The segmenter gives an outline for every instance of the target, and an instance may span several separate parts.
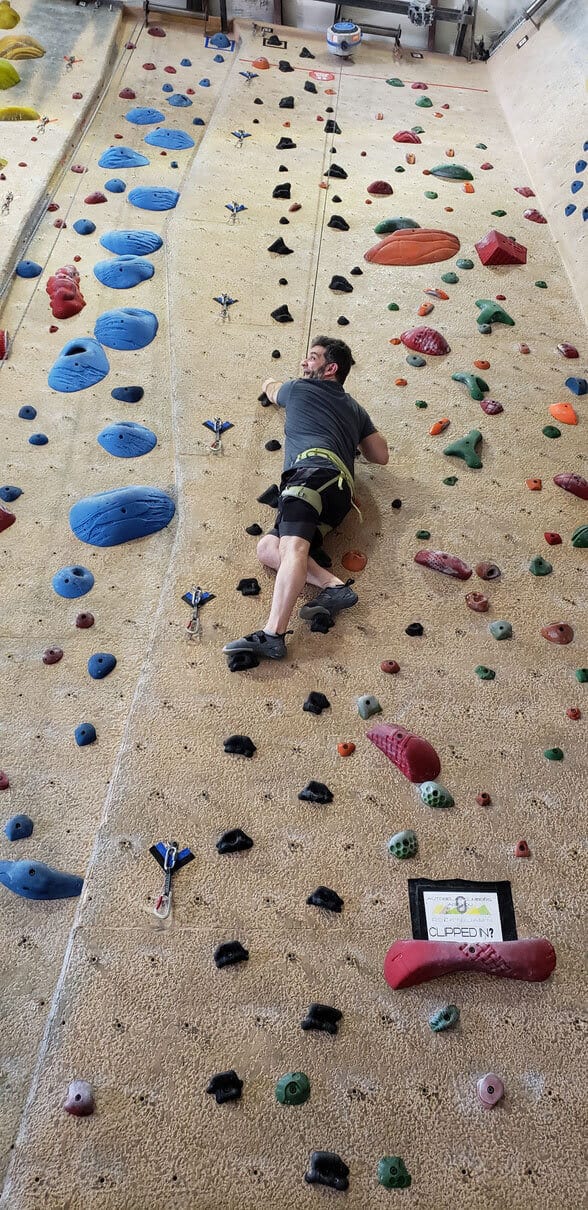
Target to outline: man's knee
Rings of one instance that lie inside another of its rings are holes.
[[[310,540],[296,535],[283,535],[279,540],[279,552],[280,560],[291,558],[307,558],[310,550]]]
[[[258,560],[263,564],[267,566],[273,566],[275,562],[279,557],[279,539],[277,535],[269,534],[264,534],[260,539],[257,545],[256,552]]]

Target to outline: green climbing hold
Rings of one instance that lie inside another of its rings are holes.
[[[472,429],[467,435],[445,447],[443,451],[444,455],[452,457],[457,457],[465,461],[467,466],[472,469],[481,469],[483,465],[481,460],[476,451],[476,447],[482,439],[482,435],[480,431],[476,429]]]
[[[460,1009],[455,1005],[449,1004],[438,1010],[429,1017],[429,1024],[431,1029],[435,1032],[441,1032],[451,1028],[458,1024],[460,1014]]]
[[[458,480],[458,476],[450,476],[443,479],[442,482],[445,485],[449,486],[453,486],[457,484]]]
[[[573,547],[580,549],[583,548],[588,548],[588,525],[579,526],[573,533],[571,541]]]
[[[471,398],[479,401],[483,399],[485,393],[490,389],[487,383],[481,377],[465,372],[460,372],[452,374],[452,380],[466,385],[470,393]]]
[[[420,368],[424,367],[427,363],[425,358],[418,354],[412,353],[406,357],[406,362],[411,366],[416,368]]]
[[[495,639],[500,640],[508,639],[512,637],[512,626],[510,622],[502,620],[498,620],[489,624],[489,630]]]
[[[456,261],[457,267],[464,270],[469,270],[474,268],[474,263],[471,259],[467,258],[461,258]]]
[[[547,425],[543,427],[542,432],[544,436],[550,439],[556,439],[561,437],[561,430],[553,425]]]
[[[466,168],[459,164],[447,163],[449,164],[440,164],[429,170],[430,174],[442,179],[470,181],[474,179],[472,173]]]
[[[429,781],[421,784],[419,790],[421,800],[427,805],[434,808],[448,808],[454,805],[454,800],[451,794],[441,785],[434,781]]]
[[[578,682],[583,683],[588,682],[588,668],[580,668],[575,670],[575,677]]]
[[[428,404],[426,401],[422,400],[416,400],[415,405],[417,408],[422,410],[428,408]]]
[[[382,712],[382,708],[376,697],[372,695],[363,695],[358,700],[357,705],[360,716],[364,719],[368,719],[373,715]]]
[[[447,284],[456,284],[459,282],[459,278],[454,272],[450,271],[451,272],[446,273],[441,276],[441,280]]]
[[[434,191],[425,191],[424,195],[426,198],[434,200],[438,198],[438,193]]]
[[[405,168],[400,165],[395,168],[395,172],[398,173],[403,173],[405,172]]]
[[[432,100],[428,97],[424,96],[418,99],[415,103],[416,106],[422,108],[432,108],[433,104]]]
[[[550,575],[553,569],[551,564],[541,556],[535,556],[529,564],[529,571],[535,576],[539,577]]]
[[[389,1189],[398,1188],[408,1188],[411,1184],[411,1177],[407,1170],[403,1160],[397,1156],[385,1156],[379,1161],[377,1170],[378,1180],[380,1184]]]
[[[498,209],[491,212],[492,215],[498,217],[504,217],[508,214],[505,210],[501,209]]]
[[[514,321],[502,307],[492,300],[484,299],[479,299],[474,303],[480,310],[480,314],[477,319],[478,324],[483,324],[502,323],[506,325],[514,326]]]
[[[395,87],[404,87],[403,81],[399,78],[391,78],[386,81],[388,85]]]
[[[419,134],[425,133],[424,128],[422,128],[422,127],[418,125],[411,128],[412,133]]]
[[[398,304],[394,302],[393,302],[389,304],[388,303],[387,309],[390,311],[394,312],[398,312],[400,308]]]
[[[425,540],[430,539],[431,535],[430,531],[424,529],[417,531],[415,535],[417,539]]]
[[[547,288],[547,284],[545,281],[541,280],[537,280],[534,284],[535,284],[535,286],[542,289],[546,289]]]
[[[544,750],[544,755],[548,760],[553,761],[562,761],[564,758],[564,754],[562,749],[556,746],[555,748]]]
[[[480,665],[476,667],[475,672],[479,679],[489,681],[495,679],[495,671],[485,666]]]
[[[418,848],[418,840],[415,832],[411,830],[404,830],[391,837],[388,843],[389,852],[401,860],[409,858],[417,854]]]
[[[384,235],[393,233],[398,230],[405,229],[420,229],[420,224],[410,218],[400,216],[398,217],[393,217],[381,220],[374,228],[374,232],[379,235]]]
[[[476,148],[479,149],[485,150],[487,149],[487,145],[481,142],[477,144],[476,143]]]
[[[282,1076],[277,1082],[275,1092],[276,1098],[281,1105],[299,1105],[304,1103],[309,1099],[310,1093],[310,1081],[304,1072],[289,1072]]]

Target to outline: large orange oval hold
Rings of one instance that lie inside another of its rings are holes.
[[[269,61],[264,57],[262,56],[253,61],[252,66],[260,70],[268,70],[270,66]]]
[[[420,229],[400,229],[383,239],[364,254],[364,258],[367,262],[385,265],[420,265],[443,261],[456,255],[460,248],[460,241],[455,235],[439,230],[418,228]]]
[[[352,550],[345,553],[341,560],[342,565],[349,571],[357,572],[363,570],[367,564],[367,557],[361,552],[356,550]]]
[[[572,405],[566,402],[561,402],[551,405],[548,410],[551,416],[560,422],[565,424],[574,425],[578,424],[578,418]]]

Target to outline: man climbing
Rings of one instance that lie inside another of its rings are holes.
[[[283,382],[267,379],[262,388],[270,402],[285,409],[285,457],[275,527],[260,539],[256,552],[260,561],[277,572],[270,614],[264,628],[224,646],[223,653],[250,653],[260,658],[279,660],[286,655],[285,635],[294,605],[306,582],[321,589],[316,598],[301,607],[299,617],[311,620],[321,614],[328,622],[340,611],[356,604],[358,597],[351,587],[353,580],[343,582],[311,557],[312,549],[320,546],[326,533],[340,525],[354,503],[354,462],[357,446],[369,462],[385,465],[390,457],[386,440],[376,429],[368,413],[342,388],[353,362],[350,348],[338,338],[316,336],[308,355],[302,362],[302,377]]]

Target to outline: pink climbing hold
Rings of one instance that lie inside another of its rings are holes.
[[[83,98],[83,94],[79,92],[76,92],[72,94],[72,99],[77,100],[78,100]]]
[[[496,415],[503,412],[503,405],[498,401],[491,399],[484,399],[480,401],[480,408],[488,415]]]
[[[16,520],[16,516],[8,510],[1,506],[0,507],[0,533],[12,526]]]
[[[10,788],[10,782],[8,776],[4,771],[0,770],[0,791],[6,790]]]
[[[56,273],[50,277],[46,285],[46,290],[51,300],[50,304],[52,313],[55,318],[66,319],[78,314],[86,304],[79,288],[79,274],[74,265],[67,265],[58,269]]]
[[[407,330],[401,334],[400,339],[405,346],[420,353],[435,356],[447,355],[450,351],[450,347],[442,334],[433,328],[423,326]]]
[[[373,726],[367,733],[367,738],[386,755],[411,782],[416,783],[436,779],[441,769],[440,759],[432,746],[428,741],[398,725],[384,723]]]
[[[480,169],[483,170],[489,170],[493,169],[493,165],[489,162],[485,162],[480,165]]]
[[[45,665],[50,666],[60,662],[64,654],[63,649],[56,647],[45,649],[42,660]]]
[[[87,172],[87,168],[80,164],[74,164],[71,168],[71,172],[78,174],[83,174]]]
[[[521,264],[525,264],[527,259],[527,248],[492,228],[480,241],[474,245],[481,261],[485,265]]]
[[[523,211],[523,217],[528,220],[540,224],[546,224],[547,222],[546,218],[537,210],[533,208]]]
[[[584,500],[588,500],[588,481],[578,474],[569,472],[565,472],[554,476],[553,482],[564,490]]]
[[[536,196],[533,190],[530,187],[525,186],[521,187],[514,187],[515,191],[525,198],[534,197]]]
[[[552,945],[545,937],[505,942],[483,943],[460,943],[409,939],[396,941],[387,952],[384,964],[384,976],[388,985],[395,989],[410,987],[453,973],[480,973],[510,979],[537,982],[545,981],[556,967],[556,956]]]
[[[394,133],[393,140],[399,143],[421,144],[421,140],[419,136],[412,131],[408,130],[405,130]]]
[[[462,580],[468,580],[472,574],[472,569],[464,562],[457,557],[441,551],[421,550],[414,557],[414,561],[420,565],[425,566],[431,569]]]
[[[62,1107],[70,1114],[74,1116],[88,1116],[94,1113],[95,1105],[92,1086],[87,1082],[83,1080],[76,1079],[69,1084],[67,1097]]]
[[[147,32],[150,36],[161,38],[165,37],[166,35],[165,31],[160,27],[156,26],[148,27]]]
[[[575,359],[579,357],[579,353],[576,347],[566,342],[562,342],[557,345],[557,351],[564,357],[568,359]]]
[[[482,1104],[485,1109],[491,1109],[501,1100],[504,1095],[504,1086],[502,1080],[493,1073],[489,1073],[477,1081],[477,1094]]]
[[[410,86],[414,90],[428,90],[428,85],[423,82],[415,82]]]
[[[368,195],[389,196],[393,194],[392,186],[387,182],[382,180],[378,180],[371,183],[367,188]]]

